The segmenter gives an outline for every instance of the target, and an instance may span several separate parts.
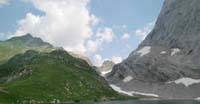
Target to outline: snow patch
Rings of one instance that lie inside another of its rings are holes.
[[[171,54],[171,56],[173,56],[181,51],[180,50],[179,48],[173,48]]]
[[[198,97],[196,98],[194,99],[200,101],[200,97]]]
[[[161,54],[166,54],[167,52],[166,51],[162,51],[162,52],[159,53]]]
[[[150,51],[151,53],[151,47],[150,46],[146,46],[141,49],[135,52],[138,54],[140,54],[140,56],[143,56],[149,53]]]
[[[200,83],[200,79],[184,78],[179,78],[181,79],[176,79],[178,80],[167,82],[169,83],[173,83],[173,82],[177,84],[183,84],[187,87],[194,84],[199,83]]]
[[[132,80],[134,78],[131,76],[126,76],[128,77],[124,78],[123,82],[127,83],[128,82]]]
[[[112,71],[113,70],[109,70],[107,71],[103,71],[101,72],[101,76],[104,76]]]
[[[145,93],[138,92],[132,91],[128,92],[123,90],[121,90],[121,88],[115,85],[111,84],[110,86],[116,91],[120,93],[125,94],[131,96],[135,95],[133,94],[145,96],[160,97],[159,96],[155,94]]]
[[[112,84],[110,85],[113,89],[114,90],[120,93],[125,94],[131,96],[133,96],[132,92],[129,92],[121,90],[121,88],[115,85]]]

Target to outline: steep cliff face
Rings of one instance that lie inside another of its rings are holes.
[[[101,74],[101,75],[105,76],[107,74],[112,71],[112,67],[116,64],[115,63],[109,60],[105,60],[107,61],[104,61],[101,67],[97,68],[97,69]]]
[[[164,4],[161,11],[154,28],[150,34],[146,38],[138,47],[137,49],[130,54],[128,58],[121,63],[113,67],[113,71],[107,76],[107,80],[111,83],[116,85],[126,92],[135,92],[150,93],[166,99],[194,99],[200,96],[200,53],[199,55],[200,49],[200,0],[165,0]],[[129,76],[130,81],[123,81]]]

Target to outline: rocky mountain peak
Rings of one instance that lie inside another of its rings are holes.
[[[165,0],[162,10],[159,16],[155,26],[153,30],[140,45],[139,47],[156,45],[157,46],[165,47],[170,49],[174,48],[178,48],[182,50],[182,53],[187,54],[191,53],[191,51],[194,51],[200,47],[199,42],[198,42],[200,38],[199,32],[200,28],[200,18],[199,7],[198,5],[200,2],[199,0],[191,0],[193,1],[185,0]],[[194,61],[190,63],[195,63]]]
[[[130,54],[128,58],[121,63],[114,66],[112,72],[108,75],[107,79],[112,83],[119,86],[124,90],[129,92],[132,91],[146,93],[152,93],[157,95],[160,97],[168,99],[188,99],[195,98],[200,96],[200,91],[196,91],[200,87],[200,83],[194,83],[189,86],[184,86],[184,83],[187,82],[187,79],[191,79],[194,81],[200,79],[200,66],[199,68],[200,60],[200,41],[199,43],[200,37],[200,0],[165,0],[161,11],[154,28],[150,34],[146,38],[138,47],[137,49]],[[131,80],[124,82],[125,79],[131,76]],[[175,83],[177,80],[182,82],[182,83]],[[168,83],[172,81],[173,83]]]
[[[26,44],[30,46],[41,46],[54,47],[52,45],[46,42],[45,42],[40,38],[34,37],[29,33],[26,34],[22,36],[14,37],[6,41],[9,41],[7,42],[21,43]]]
[[[114,62],[109,60],[105,60],[102,65],[102,66],[98,68],[98,71],[104,76],[110,72],[111,72],[113,67],[115,64]]]

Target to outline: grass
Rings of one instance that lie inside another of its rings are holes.
[[[13,38],[9,40],[1,42],[0,43],[0,64],[3,64],[4,63],[9,59],[17,54],[23,53],[27,51],[28,50],[35,50],[41,52],[49,52],[54,50],[55,49],[46,43],[44,41],[43,45],[41,41],[40,44],[42,45],[33,45],[31,44],[34,44],[34,40],[35,42],[35,44],[37,44],[37,39],[35,39],[32,37],[29,38],[31,39],[23,40],[22,41],[23,37],[19,37],[17,38]],[[29,42],[31,40],[32,43]]]
[[[116,92],[110,88],[105,80],[97,74],[93,68],[88,65],[86,61],[72,57],[68,53],[64,51],[57,50],[50,53],[40,53],[32,51],[27,52],[24,54],[18,55],[12,58],[6,63],[0,67],[0,73],[3,73],[5,70],[4,74],[0,74],[0,78],[7,77],[9,78],[14,76],[18,76],[18,77],[14,78],[9,82],[4,82],[0,84],[0,87],[8,91],[8,94],[0,93],[0,103],[2,98],[6,102],[20,102],[33,100],[35,101],[50,102],[56,99],[62,102],[83,102],[94,101],[113,100],[132,99],[136,99],[131,97],[121,95]],[[26,72],[19,77],[23,71]]]

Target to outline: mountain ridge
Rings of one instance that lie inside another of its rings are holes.
[[[52,46],[52,45],[48,43],[43,41],[42,39],[33,37],[32,36],[31,34],[25,34],[24,36],[14,37],[11,38],[7,40],[3,41],[0,42],[0,55],[1,59],[0,60],[0,64],[5,62],[12,57],[17,54],[23,53],[28,50],[36,50],[42,52],[49,52],[55,49],[57,49],[57,48]]]
[[[129,97],[125,95],[122,95],[114,91],[105,80],[104,78],[100,76],[96,71],[95,67],[89,64],[87,59],[78,56],[74,56],[69,53],[61,48],[57,48],[39,38],[33,37],[29,34],[22,36],[18,37],[14,37],[1,43],[0,44],[0,56],[5,57],[4,62],[0,63],[0,103],[49,103],[70,102],[105,101],[110,100],[137,99],[137,97]]]
[[[200,73],[199,69],[200,57],[199,53],[200,51],[199,45],[200,35],[200,22],[199,16],[200,6],[199,8],[200,1],[198,0],[188,1],[190,0],[165,0],[161,11],[159,16],[153,29],[147,36],[143,42],[139,45],[137,49],[130,53],[129,57],[121,63],[114,66],[112,72],[107,76],[107,80],[111,83],[116,85],[126,92],[135,91],[145,93],[150,93],[155,94],[164,99],[194,99],[200,96],[200,92],[198,90],[200,87],[200,83],[192,83],[190,86],[184,86],[188,79],[194,82],[198,82],[198,79],[200,79]],[[128,82],[124,82],[124,79],[132,77]]]
[[[26,35],[15,37],[13,37],[5,41],[11,42],[15,42],[16,41],[24,43],[22,44],[27,44],[29,46],[41,46],[54,47],[52,45],[47,42],[45,42],[40,38],[33,37],[31,34],[27,33]]]
[[[67,102],[100,101],[104,100],[125,99],[131,98],[126,96],[119,94],[109,87],[108,83],[101,77],[98,74],[85,60],[80,59],[72,57],[70,54],[63,50],[56,50],[49,53],[40,53],[36,51],[30,50],[22,54],[17,55],[9,60],[8,62],[0,66],[0,88],[3,89],[0,93],[0,101],[2,98],[7,102],[14,103],[19,102],[17,103],[28,102],[38,102],[49,103],[53,101],[60,102]],[[7,93],[2,92],[4,89]]]

